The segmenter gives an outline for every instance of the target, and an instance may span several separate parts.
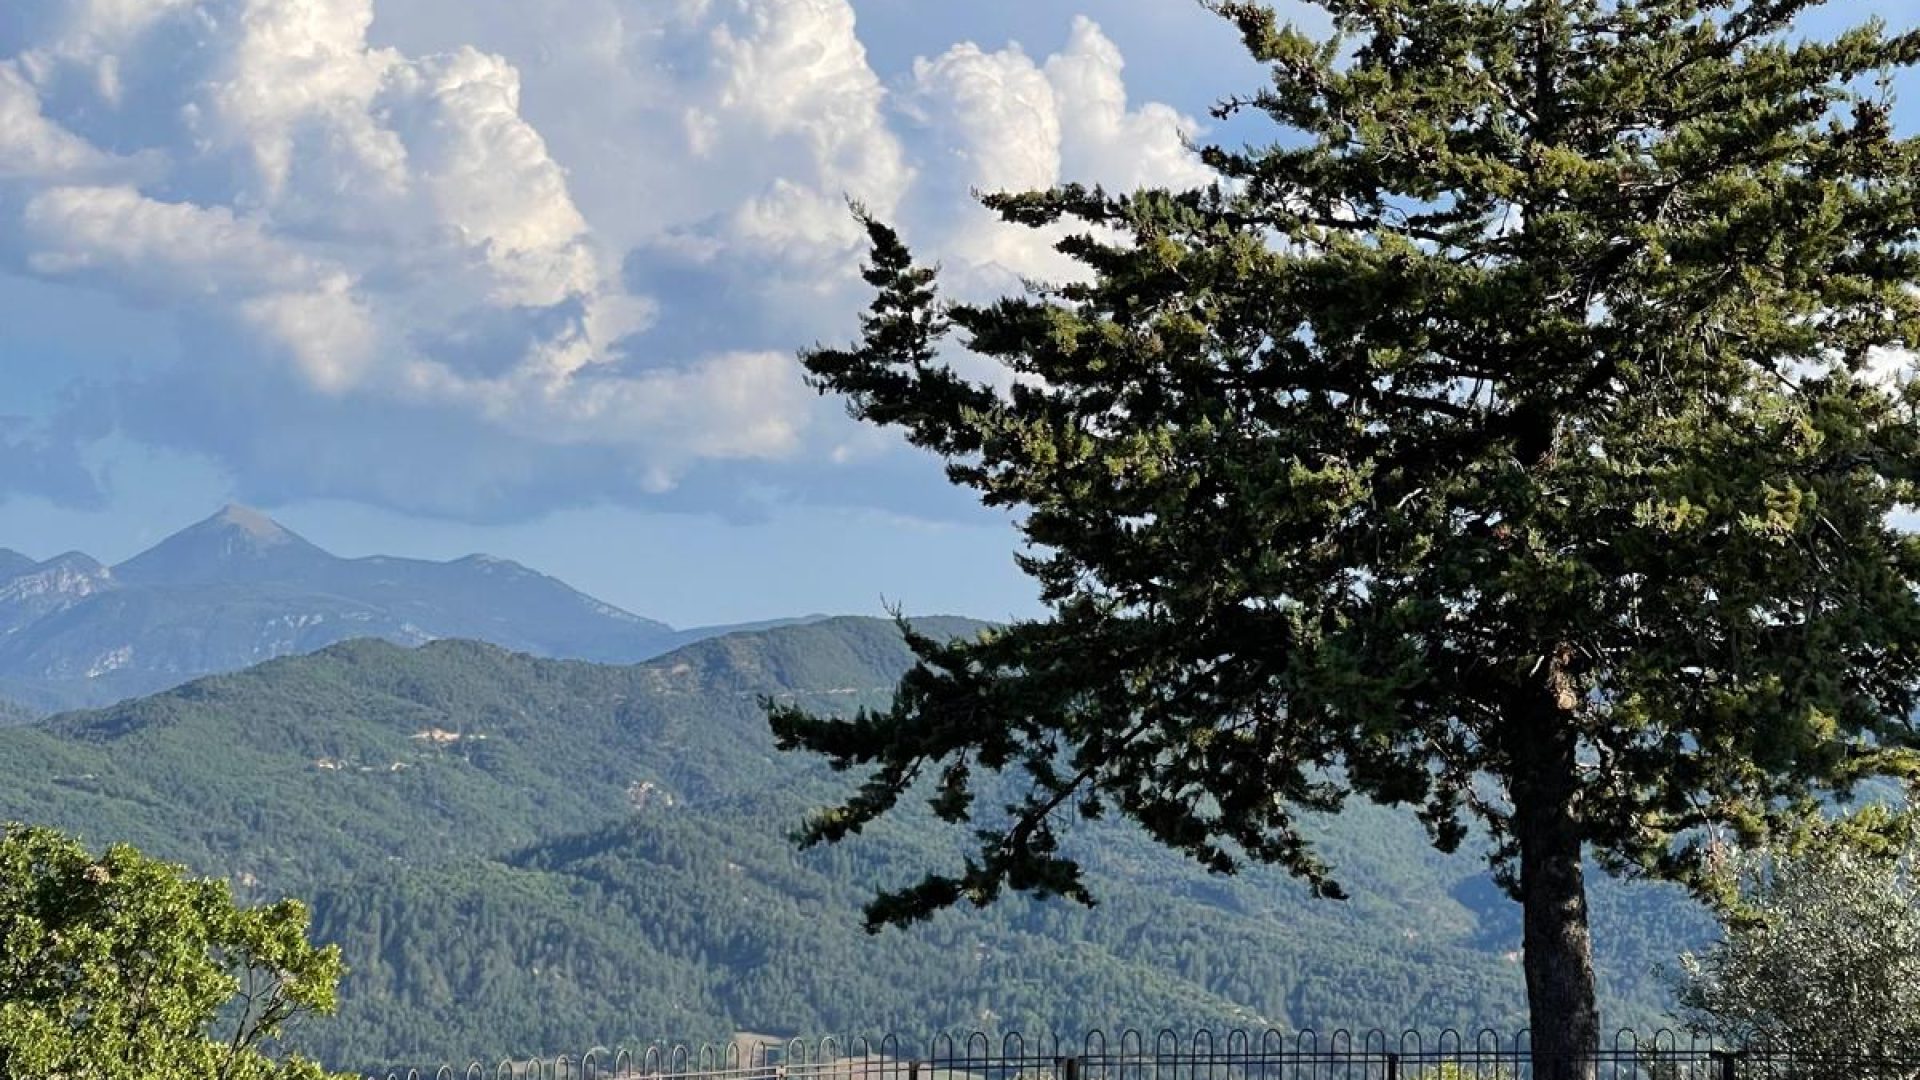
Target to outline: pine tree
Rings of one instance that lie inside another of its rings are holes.
[[[1319,41],[1255,3],[1216,3],[1273,80],[1217,112],[1271,120],[1271,145],[1202,151],[1221,181],[1205,191],[1113,193],[1076,185],[985,199],[1008,223],[1059,228],[1085,276],[986,304],[948,304],[892,228],[867,219],[874,300],[856,345],[802,355],[818,387],[935,454],[988,505],[1017,511],[1049,616],[963,643],[925,640],[891,710],[841,719],[770,708],[779,739],[868,773],[848,802],[811,822],[807,839],[833,842],[890,810],[924,778],[943,818],[976,825],[977,852],[868,908],[874,925],[1013,890],[1090,899],[1061,840],[1071,817],[1119,813],[1219,872],[1253,859],[1288,866],[1330,897],[1340,890],[1298,825],[1354,796],[1413,808],[1443,850],[1458,846],[1476,817],[1496,840],[1491,866],[1524,910],[1525,979],[1541,1076],[1589,1075],[1598,1037],[1582,853],[1616,870],[1705,884],[1700,836],[1719,828],[1756,840],[1788,806],[1876,774],[1913,774],[1920,545],[1889,514],[1916,501],[1920,393],[1885,372],[1920,340],[1920,146],[1892,132],[1886,74],[1920,59],[1920,39],[1872,24],[1821,42],[1794,29],[1817,0],[1322,0],[1337,37]],[[1013,370],[1005,387],[963,377],[941,359],[956,344]],[[1027,794],[1013,806],[975,805],[976,774],[1008,772]]]

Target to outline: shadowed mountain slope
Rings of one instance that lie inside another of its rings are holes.
[[[12,549],[0,548],[0,580],[5,580],[26,572],[37,565],[37,561],[32,558]]]

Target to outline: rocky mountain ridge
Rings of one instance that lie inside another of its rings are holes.
[[[508,560],[479,554],[445,562],[387,556],[344,558],[326,551],[257,510],[231,505],[111,568],[78,551],[38,561],[11,549],[0,549],[0,696],[35,712],[97,706],[171,687],[202,675],[235,670],[281,656],[310,652],[348,638],[373,637],[411,646],[446,637],[473,639],[540,656],[618,663],[635,662],[732,628],[677,629],[595,599],[554,578]]]

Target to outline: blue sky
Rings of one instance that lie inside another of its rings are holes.
[[[884,603],[994,617],[1033,613],[1032,589],[1013,566],[1014,530],[946,486],[935,463],[855,423],[801,385],[794,347],[847,336],[859,307],[858,246],[841,200],[849,193],[901,223],[961,295],[990,295],[1059,266],[1040,238],[991,225],[966,192],[1084,178],[1122,186],[1201,179],[1179,139],[1202,131],[1208,104],[1258,81],[1224,24],[1184,0],[8,0],[0,6],[0,543],[41,557],[75,547],[114,562],[230,500],[254,504],[336,552],[450,557],[481,550],[523,561],[640,613],[683,625],[814,611],[878,613]],[[1892,2],[1835,4],[1810,31],[1879,11],[1910,25]],[[1913,130],[1920,95],[1910,77],[1901,125]]]

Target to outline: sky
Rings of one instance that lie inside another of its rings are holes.
[[[957,297],[986,298],[1063,269],[1041,236],[994,223],[969,193],[1082,179],[1120,188],[1205,182],[1185,143],[1211,136],[1206,107],[1261,80],[1226,25],[1188,0],[0,0],[0,544],[41,558],[74,548],[114,563],[231,501],[256,506],[335,553],[451,558],[479,550],[520,561],[636,612],[683,626],[805,613],[959,612],[993,619],[1037,614],[1033,587],[1015,568],[1013,523],[946,484],[938,464],[805,386],[795,349],[850,336],[863,300],[851,197],[897,224]],[[1918,21],[1891,1],[1844,0],[1807,26],[1818,33],[1877,9],[1897,25]],[[1905,76],[1900,126],[1920,131],[1920,80]],[[1282,7],[1311,28],[1325,25],[1311,9]]]

